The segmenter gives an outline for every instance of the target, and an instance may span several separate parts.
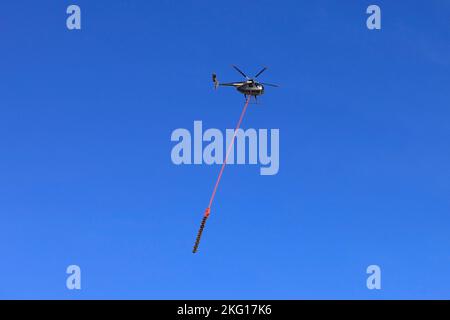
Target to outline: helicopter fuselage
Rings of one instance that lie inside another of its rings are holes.
[[[245,95],[251,96],[255,96],[262,95],[264,92],[264,87],[262,84],[256,83],[246,83],[236,88],[238,91]]]

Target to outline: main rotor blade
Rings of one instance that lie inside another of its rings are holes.
[[[249,79],[249,77],[238,68],[234,65],[232,65],[232,67],[247,79]]]
[[[278,87],[280,86],[275,84],[265,83],[261,82],[262,85],[270,86],[274,87]]]
[[[266,70],[267,70],[267,67],[264,67],[263,69],[256,74],[254,78],[256,78],[260,75]]]

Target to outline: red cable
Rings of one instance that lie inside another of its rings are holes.
[[[250,98],[251,97],[249,97],[246,102],[242,111],[240,118],[234,131],[234,133],[226,154],[225,158],[220,171],[214,188],[209,203],[208,208],[210,209],[212,205],[216,192],[222,176],[225,167],[228,159],[228,157],[233,147],[238,128],[239,129],[246,111]]]
[[[210,199],[209,204],[205,211],[197,236],[195,244],[194,243],[193,253],[196,253],[198,248],[202,233],[205,226],[206,221],[210,214],[211,207],[219,184],[225,167],[227,163],[228,157],[233,147],[238,128],[239,129],[243,119],[250,100],[251,96],[247,98],[247,99],[234,132],[232,139],[228,147],[226,155],[217,179]]]

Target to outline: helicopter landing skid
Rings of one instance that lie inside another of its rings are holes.
[[[250,99],[249,104],[254,105],[261,105],[261,104],[257,98],[253,97],[254,98],[253,100],[250,96]],[[248,96],[245,96],[245,101],[247,100]]]

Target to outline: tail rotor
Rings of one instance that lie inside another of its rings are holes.
[[[212,80],[214,85],[214,89],[217,89],[219,85],[219,83],[217,79],[217,76],[214,72],[212,75]]]

